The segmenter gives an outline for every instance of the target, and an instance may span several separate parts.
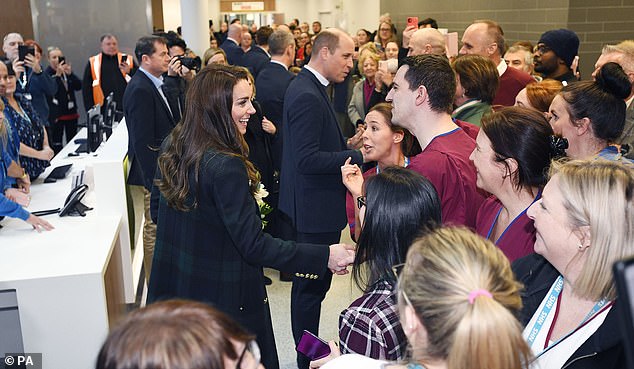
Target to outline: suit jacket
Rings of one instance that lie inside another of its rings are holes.
[[[224,50],[227,56],[227,60],[229,65],[243,66],[243,57],[245,54],[241,47],[233,41],[227,38],[220,46],[221,49]]]
[[[341,231],[346,224],[345,199],[346,190],[341,180],[340,168],[348,157],[352,157],[352,163],[361,165],[363,160],[361,153],[356,150],[348,150],[325,89],[313,73],[304,68],[290,84],[285,96],[283,119],[283,152],[281,176],[279,209],[290,217],[298,232],[307,233],[324,233]]]
[[[265,68],[268,64],[270,60],[270,56],[260,47],[255,45],[250,48],[248,52],[243,55],[242,60],[242,65],[246,67],[250,71],[254,78],[257,78],[261,70]]]
[[[170,112],[169,108],[153,83],[140,69],[132,78],[126,88],[123,99],[123,106],[129,137],[128,155],[131,165],[128,183],[134,185],[143,185],[146,189],[151,190],[158,159],[158,152],[162,142],[169,134],[176,123]]]
[[[198,173],[198,186],[190,181],[190,204],[196,195],[198,206],[189,211],[180,211],[168,206],[162,194],[160,200],[156,242],[151,275],[148,290],[148,303],[162,299],[183,298],[210,303],[230,316],[256,335],[263,357],[263,364],[273,368],[278,366],[267,295],[264,283],[262,265],[289,272],[299,272],[303,278],[316,279],[326,275],[329,251],[321,246],[295,243],[274,238],[262,231],[262,225],[257,205],[249,190],[247,173],[243,161],[235,156],[209,150],[203,155]],[[192,169],[190,179],[195,176]]]
[[[261,105],[264,116],[276,125],[277,131],[275,135],[272,139],[271,146],[274,169],[280,172],[281,168],[283,140],[283,115],[284,97],[288,87],[294,76],[294,75],[285,68],[277,63],[269,62],[261,71],[255,81],[257,94],[257,99]]]

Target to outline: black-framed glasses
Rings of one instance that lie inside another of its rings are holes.
[[[413,309],[413,305],[410,300],[403,288],[401,288],[400,283],[400,277],[405,265],[405,263],[401,263],[392,266],[392,271],[394,274],[395,279],[397,282],[398,290],[402,295],[403,296],[406,303]]]
[[[366,196],[360,196],[356,198],[357,204],[358,209],[360,209],[365,206],[367,206],[366,200]]]
[[[236,365],[236,369],[251,369],[256,368],[260,365],[261,359],[261,355],[259,347],[255,340],[251,340],[245,344],[245,346],[238,360]],[[253,363],[247,368],[243,368],[242,365],[243,360],[247,352],[249,352],[253,358]]]
[[[538,44],[535,48],[534,52],[539,52],[540,54],[544,54],[552,50],[551,48],[544,44]]]

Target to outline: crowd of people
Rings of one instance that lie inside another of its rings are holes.
[[[82,91],[85,107],[101,104],[110,92],[123,109],[129,134],[130,185],[138,186],[144,200],[143,248],[149,307],[131,313],[108,337],[99,356],[97,368],[279,367],[263,267],[282,270],[292,281],[290,321],[296,346],[306,330],[318,336],[322,305],[334,274],[350,273],[363,294],[339,315],[339,345],[330,342],[330,355],[314,360],[298,352],[297,367],[518,368],[624,368],[625,344],[618,328],[620,308],[611,272],[612,263],[634,254],[634,105],[634,40],[605,46],[590,79],[582,81],[577,69],[580,40],[571,29],[545,31],[534,46],[530,40],[507,44],[501,26],[492,20],[475,21],[464,30],[458,55],[448,55],[446,40],[435,19],[425,19],[398,32],[389,15],[383,15],[375,31],[361,29],[351,35],[341,30],[296,20],[284,25],[257,26],[223,22],[218,33],[210,27],[210,48],[197,58],[175,31],[139,37],[133,56],[120,53],[115,35],[101,37],[101,52],[90,58],[80,80],[58,47],[48,47],[49,67],[42,68],[43,48],[13,32],[3,38],[6,61],[0,64],[0,147],[2,151],[0,215],[22,218],[39,230],[53,226],[27,212],[30,185],[77,130],[76,91]],[[355,245],[340,244],[341,232],[347,225]],[[33,52],[19,57],[19,45],[33,45]]]

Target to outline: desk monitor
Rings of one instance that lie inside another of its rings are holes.
[[[4,368],[4,359],[5,353],[20,353],[24,352],[22,333],[18,308],[17,294],[15,289],[9,289],[0,291],[0,368]]]
[[[103,139],[102,131],[103,119],[101,113],[101,108],[99,104],[97,104],[90,109],[87,113],[88,120],[87,121],[87,152],[95,152],[100,145]]]
[[[104,108],[102,112],[103,118],[103,133],[105,134],[106,140],[109,138],[112,133],[112,129],[116,120],[115,115],[116,117],[116,112],[117,104],[114,98],[113,91],[107,97],[105,101]]]
[[[619,261],[614,264],[613,269],[617,290],[618,297],[616,302],[619,306],[621,313],[621,319],[622,321],[621,328],[624,339],[624,350],[628,364],[627,368],[634,369],[634,257],[625,260]]]

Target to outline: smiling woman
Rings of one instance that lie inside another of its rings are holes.
[[[535,254],[519,260],[513,266],[516,275],[525,287],[521,320],[526,325],[524,335],[537,359],[534,368],[625,368],[624,345],[620,329],[621,321],[619,307],[613,304],[617,296],[611,269],[614,262],[634,253],[634,223],[632,219],[634,212],[634,173],[623,164],[605,160],[576,160],[564,164],[556,162],[551,169],[551,179],[545,187],[542,198],[529,207],[528,215],[534,222],[537,233]]]
[[[248,119],[255,111],[251,103],[253,88],[246,68],[220,65],[212,65],[203,69],[194,79],[188,90],[183,118],[167,138],[158,161],[159,173],[155,188],[160,190],[156,243],[148,291],[148,302],[169,298],[184,298],[211,303],[255,334],[259,346],[262,350],[262,362],[266,368],[278,368],[278,363],[262,266],[266,266],[289,272],[298,272],[313,279],[322,278],[329,269],[339,272],[353,260],[354,254],[342,245],[323,246],[302,244],[276,239],[262,232],[262,224],[255,198],[260,178],[254,166],[248,159],[248,148],[243,137]]]

